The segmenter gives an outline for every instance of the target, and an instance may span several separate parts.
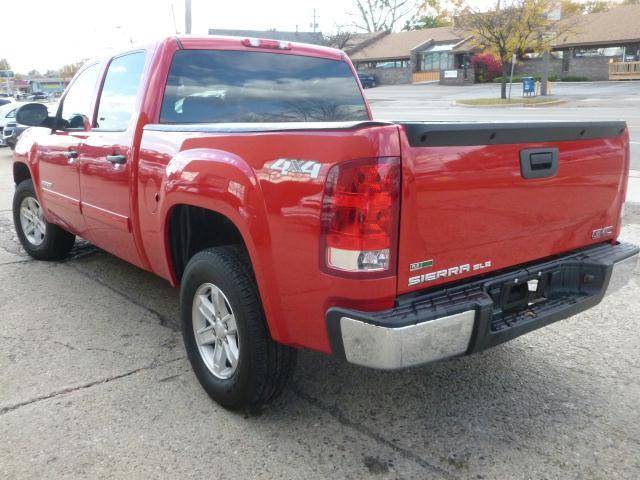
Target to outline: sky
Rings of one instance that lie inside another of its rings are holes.
[[[132,44],[144,43],[168,35],[184,31],[184,0],[24,0],[11,5],[19,5],[17,14],[5,17],[0,28],[0,58],[7,58],[14,72],[25,73],[35,68],[42,73],[49,69],[57,69],[64,65],[92,57],[99,57],[128,47]],[[236,0],[192,0],[192,34],[206,34],[209,28],[266,29],[310,31],[314,10],[318,18],[319,30],[326,33],[334,31],[340,26],[350,26],[356,0]],[[492,4],[494,0],[473,0],[469,3],[479,8]],[[30,12],[26,16],[19,12]]]

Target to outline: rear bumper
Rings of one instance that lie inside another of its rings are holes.
[[[640,249],[632,244],[620,243],[615,245],[605,244],[580,250],[542,262],[534,263],[513,271],[492,275],[480,279],[399,298],[395,308],[381,312],[364,312],[340,308],[330,308],[327,313],[327,326],[333,352],[352,363],[379,369],[396,369],[422,364],[441,359],[481,351],[595,306],[607,295],[619,289],[630,280],[637,265]],[[504,293],[523,283],[528,285],[538,285],[538,294],[529,293],[530,299],[516,307]]]

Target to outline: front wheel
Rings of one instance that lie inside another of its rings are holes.
[[[292,373],[295,365],[296,351],[272,340],[269,333],[249,259],[242,248],[235,246],[223,246],[200,251],[190,260],[184,272],[181,288],[181,310],[182,332],[186,350],[194,372],[206,392],[221,405],[230,409],[251,408],[269,403],[281,393]]]
[[[14,226],[18,237],[25,251],[32,257],[39,260],[49,260],[60,259],[66,256],[73,246],[75,241],[75,236],[56,225],[48,222],[44,216],[42,208],[37,198],[32,181],[28,179],[17,185],[13,200],[13,212]]]

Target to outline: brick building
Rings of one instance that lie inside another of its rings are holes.
[[[428,81],[439,81],[448,71],[445,81],[464,83],[473,81],[473,71],[469,65],[470,49],[465,47],[467,39],[452,27],[435,28],[394,33],[384,32],[373,41],[359,44],[347,52],[358,71],[374,75],[380,84],[395,84]]]
[[[474,82],[475,73],[469,64],[469,60],[474,51],[472,37],[453,27],[436,28],[395,33],[385,32],[370,35],[366,40],[345,49],[358,70],[375,76],[380,84],[395,84],[437,81],[447,84],[468,84]],[[640,5],[630,5],[615,8],[606,12],[580,16],[565,19],[572,26],[552,46],[550,72],[559,77],[581,77],[592,80],[640,79]],[[517,63],[516,73],[520,75],[539,75],[542,71],[542,57],[531,54]]]
[[[629,5],[615,8],[611,10],[567,19],[571,23],[566,34],[562,35],[553,45],[550,71],[560,78],[570,76],[584,77],[589,80],[605,80],[640,79],[640,5]],[[519,63],[516,68],[517,74],[540,74],[542,67],[542,58],[531,58]]]

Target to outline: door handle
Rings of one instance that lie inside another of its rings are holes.
[[[535,179],[551,177],[557,175],[559,154],[558,148],[538,148],[536,149],[525,149],[520,151],[520,164],[522,177],[526,179]]]
[[[78,157],[78,153],[76,151],[70,150],[68,151],[63,152],[63,153],[64,156],[69,159],[75,159]]]
[[[121,154],[118,154],[114,155],[107,155],[105,159],[115,165],[120,165],[125,163],[126,161],[126,156]]]

